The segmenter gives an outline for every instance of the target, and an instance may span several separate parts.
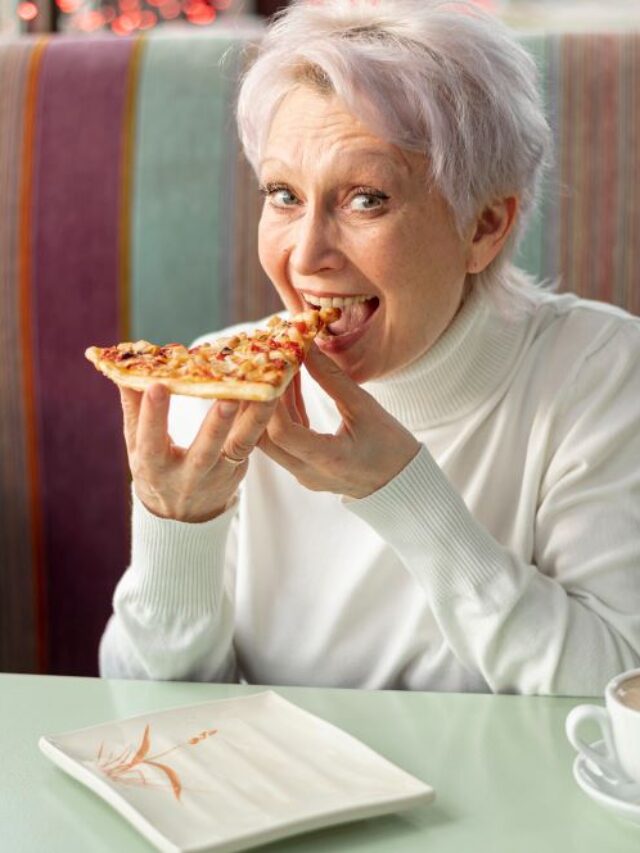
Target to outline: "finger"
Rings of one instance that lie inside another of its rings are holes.
[[[233,460],[245,460],[254,449],[265,430],[280,400],[276,399],[271,401],[250,403],[246,409],[237,419],[224,444],[224,453]]]
[[[305,360],[305,364],[310,374],[327,393],[334,399],[341,413],[345,410],[354,413],[370,400],[370,396],[314,344],[310,349]]]
[[[170,395],[167,388],[160,383],[154,383],[143,393],[141,401],[136,438],[136,452],[142,456],[150,457],[165,454],[170,444],[168,433],[168,415]]]
[[[126,447],[129,454],[132,454],[135,449],[136,437],[139,416],[142,397],[142,393],[129,388],[119,386],[120,397],[123,414],[123,424]]]
[[[187,458],[190,464],[194,464],[200,468],[211,468],[218,461],[224,442],[241,408],[239,401],[227,400],[217,400],[209,410],[195,438],[187,452]]]
[[[295,407],[297,411],[298,417],[303,426],[308,428],[310,424],[305,405],[302,393],[301,376],[300,371],[294,376],[293,388]]]
[[[298,402],[296,394],[296,386],[299,382],[299,372],[294,378],[285,391],[281,398],[282,402],[286,409],[292,421],[299,423],[302,423],[302,416],[298,407]]]
[[[271,459],[297,477],[302,476],[303,471],[308,468],[303,461],[290,454],[274,443],[266,431],[260,439],[257,446]]]
[[[298,420],[298,415],[294,395],[293,381],[292,381],[281,396],[281,404],[284,405],[288,413],[292,420]]]
[[[332,455],[333,450],[341,440],[333,435],[321,434],[292,421],[284,405],[278,407],[274,413],[267,427],[267,434],[272,443],[282,450],[299,460],[313,460],[319,464]]]

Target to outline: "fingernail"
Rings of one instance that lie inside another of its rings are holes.
[[[236,401],[224,400],[220,400],[217,404],[217,410],[221,417],[225,418],[229,418],[233,416],[237,411],[239,407],[239,403]]]

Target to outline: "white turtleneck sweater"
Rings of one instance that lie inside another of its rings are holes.
[[[132,560],[114,595],[114,612],[101,643],[101,673],[106,676],[378,688],[573,694],[597,694],[614,673],[640,665],[640,320],[610,306],[526,289],[506,309],[482,292],[474,292],[439,341],[418,361],[389,377],[363,386],[392,414],[415,434],[423,449],[390,483],[359,501],[306,490],[286,471],[256,450],[234,507],[214,520],[197,525],[158,519],[134,498]],[[207,409],[206,401],[173,397],[170,426],[175,441],[186,446],[192,440]],[[304,372],[303,390],[312,426],[322,432],[336,430],[339,419],[332,402]]]

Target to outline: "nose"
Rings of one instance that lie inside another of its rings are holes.
[[[292,270],[299,275],[304,276],[313,275],[323,271],[335,271],[342,266],[344,259],[338,245],[338,236],[336,232],[336,224],[331,220],[330,216],[318,210],[309,209],[297,219],[293,236],[293,244],[289,259]]]

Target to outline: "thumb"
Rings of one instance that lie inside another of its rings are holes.
[[[371,399],[369,394],[364,390],[314,344],[310,349],[305,359],[305,365],[310,375],[336,402],[352,412],[354,408],[363,406]]]

